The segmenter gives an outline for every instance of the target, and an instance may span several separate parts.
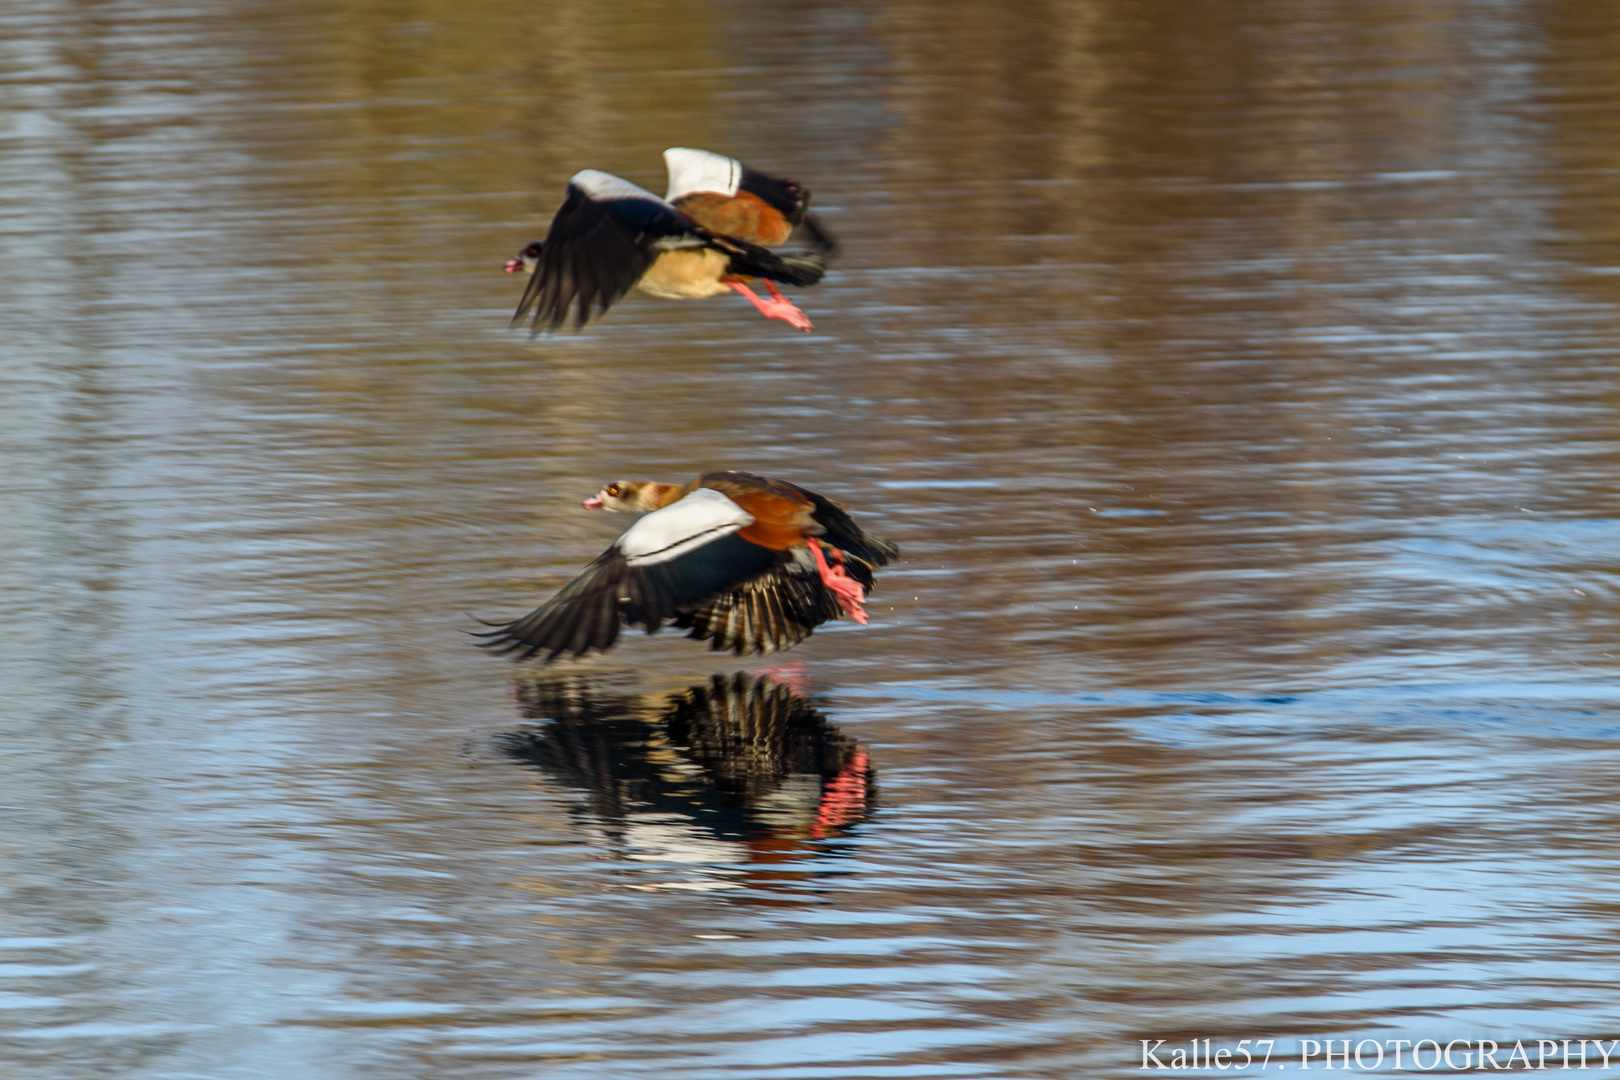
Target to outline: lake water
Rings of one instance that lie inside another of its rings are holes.
[[[1265,1076],[1322,1040],[1545,1040],[1620,1039],[1620,314],[1620,7],[1598,0],[964,3],[414,3],[11,0],[0,17],[0,1073],[23,1080],[1043,1078],[1143,1076],[1141,1040],[1273,1040],[1270,1066],[1165,1072]],[[837,623],[783,657],[739,661],[665,634],[578,664],[513,666],[470,647],[468,616],[511,618],[548,597],[628,523],[577,508],[603,481],[733,467],[798,481],[847,503],[905,556],[881,576],[869,628]],[[730,296],[693,304],[629,298],[584,334],[532,339],[505,326],[522,287],[500,264],[542,231],[571,172],[597,166],[659,190],[665,145],[705,146],[805,181],[844,251],[823,285],[794,293],[817,327],[803,336]]]

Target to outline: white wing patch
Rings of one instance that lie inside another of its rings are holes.
[[[752,524],[755,518],[722,493],[706,488],[700,488],[669,506],[647,514],[621,536],[615,544],[631,566],[648,565],[667,562]]]
[[[576,173],[570,180],[570,185],[578,189],[593,201],[602,202],[626,199],[640,199],[663,205],[668,205],[656,195],[638,186],[614,175],[599,170],[587,169]]]
[[[674,147],[663,151],[670,182],[665,200],[672,201],[692,192],[713,192],[728,196],[736,195],[741,180],[742,164],[735,159],[705,150],[682,147]]]

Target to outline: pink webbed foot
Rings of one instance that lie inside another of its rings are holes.
[[[848,615],[863,626],[869,622],[863,606],[865,592],[861,585],[847,575],[843,568],[844,554],[835,548],[829,548],[835,562],[830,565],[823,553],[823,547],[817,540],[806,538],[823,583],[833,592]]]
[[[772,319],[778,319],[806,332],[813,330],[813,325],[806,314],[779,292],[772,283],[767,282],[773,295],[773,299],[766,299],[759,296],[739,281],[727,281],[727,285],[750,301],[763,316]]]

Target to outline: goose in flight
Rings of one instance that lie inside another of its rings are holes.
[[[526,271],[531,275],[511,325],[529,321],[533,332],[559,329],[572,319],[576,329],[603,312],[632,288],[667,299],[697,299],[736,290],[764,315],[808,332],[813,327],[807,316],[780,292],[777,283],[808,287],[821,280],[836,242],[807,211],[810,193],[795,182],[758,172],[732,158],[702,150],[678,147],[664,151],[670,184],[665,199],[609,173],[588,169],[574,175],[544,241],[531,242],[504,266],[508,273]],[[768,249],[781,245],[802,225],[818,250],[777,254]],[[762,279],[771,296],[761,297],[748,287],[751,280]]]
[[[655,633],[667,622],[720,651],[767,654],[792,647],[825,622],[845,615],[865,625],[864,599],[874,585],[874,570],[899,556],[896,545],[864,532],[841,505],[797,485],[739,471],[708,472],[683,485],[645,481],[613,481],[583,503],[586,508],[646,513],[556,596],[532,612],[481,635],[481,645],[523,660],[543,653],[546,660],[611,648],[624,625]]]

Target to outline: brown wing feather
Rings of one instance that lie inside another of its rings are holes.
[[[751,192],[740,191],[733,197],[714,192],[694,192],[677,199],[673,205],[712,232],[772,248],[786,243],[794,228],[783,213]]]

